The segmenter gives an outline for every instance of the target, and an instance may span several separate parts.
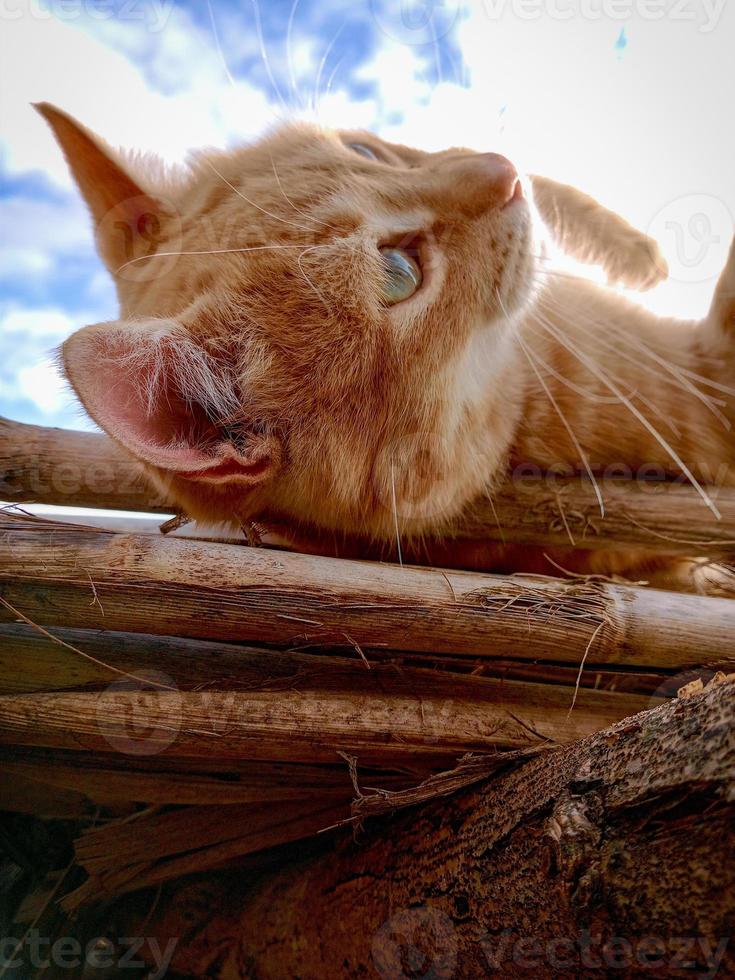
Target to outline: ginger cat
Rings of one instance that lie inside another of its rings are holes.
[[[93,216],[100,255],[116,280],[121,319],[82,328],[63,344],[63,369],[89,414],[114,440],[147,465],[151,476],[193,518],[241,523],[255,519],[308,530],[311,548],[331,550],[334,531],[355,542],[349,553],[369,553],[367,541],[392,547],[399,533],[406,555],[417,557],[423,536],[447,534],[463,508],[498,484],[520,462],[598,475],[610,464],[659,465],[667,475],[732,483],[734,392],[735,252],[731,256],[708,317],[698,323],[659,318],[606,287],[555,271],[549,260],[549,241],[581,260],[602,264],[611,281],[647,289],[667,274],[656,244],[580,191],[537,176],[523,181],[506,158],[456,149],[433,154],[386,143],[367,133],[334,133],[302,125],[286,127],[243,149],[195,154],[186,173],[167,177],[149,162],[125,159],[60,110],[45,103],[37,107],[52,127]],[[451,542],[433,552],[444,563],[554,572],[532,549],[474,545],[465,550]],[[618,572],[639,563],[640,555],[601,553],[577,556],[576,568]]]

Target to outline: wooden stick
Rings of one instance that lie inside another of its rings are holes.
[[[143,467],[101,433],[81,432],[36,426],[0,419],[0,499],[19,502],[53,503],[81,507],[108,507],[114,509],[138,511],[171,512],[171,508],[154,492],[145,476]]]
[[[450,687],[441,694],[412,696],[387,689],[380,695],[359,690],[250,692],[216,691],[116,690],[8,696],[0,697],[0,743],[91,752],[115,750],[133,755],[284,761],[311,763],[335,763],[342,752],[357,756],[362,763],[391,765],[402,759],[452,760],[467,752],[485,752],[496,748],[517,749],[542,740],[564,743],[594,732],[651,704],[651,698],[580,689],[572,713],[569,688],[482,679],[483,697],[471,700],[453,694]]]
[[[20,614],[46,626],[67,626],[296,646],[340,645],[354,651],[378,648],[466,656],[553,661],[577,665],[624,664],[672,670],[731,657],[735,622],[735,604],[731,600],[678,594],[591,581],[574,581],[518,576],[507,577],[331,559],[220,544],[100,532],[32,520],[6,513],[0,515],[0,587],[7,620]]]
[[[178,637],[54,627],[53,639],[24,623],[0,623],[0,695],[107,687],[115,678],[108,667],[140,676],[152,668],[169,677],[179,689],[217,688],[237,690],[254,689],[338,689],[353,686],[378,690],[387,683],[392,691],[402,689],[416,694],[429,691],[481,696],[483,677],[555,684],[574,689],[578,679],[577,666],[507,659],[494,660],[371,649],[369,667],[354,649],[349,657],[280,651],[276,657],[270,649]],[[601,690],[646,694],[671,687],[671,692],[693,678],[661,669],[646,671],[604,665],[585,670],[579,678],[580,685]],[[708,664],[709,670],[731,671],[732,663]],[[74,654],[76,648],[95,659],[86,659]]]
[[[714,487],[709,490],[723,518],[717,522],[692,486],[678,484],[599,478],[607,512],[602,518],[596,495],[589,481],[548,476],[535,479],[521,476],[501,487],[491,500],[475,504],[456,528],[456,536],[557,547],[589,549],[634,546],[648,551],[692,556],[725,554],[735,552],[735,489]],[[104,435],[38,427],[0,419],[0,500],[139,511],[172,512],[177,508],[148,486],[142,467]]]
[[[207,870],[239,857],[310,836],[335,825],[349,816],[349,802],[307,801],[239,807],[195,807],[168,813],[147,815],[128,823],[114,822],[84,835],[76,842],[77,859],[91,876],[81,887],[64,898],[63,908],[72,910],[87,902],[162,883],[184,875]]]
[[[192,759],[128,756],[110,751],[91,754],[77,751],[49,750],[0,745],[0,757],[6,785],[36,786],[32,794],[14,792],[11,800],[5,792],[2,805],[8,810],[17,810],[19,796],[24,813],[28,807],[28,800],[34,801],[46,795],[52,799],[71,791],[82,795],[88,804],[87,811],[91,812],[90,802],[107,806],[133,801],[152,804],[225,805],[303,800],[351,800],[353,789],[344,760],[333,766],[323,766],[209,759]],[[366,777],[370,784],[388,790],[406,789],[416,782],[417,775],[371,772]]]

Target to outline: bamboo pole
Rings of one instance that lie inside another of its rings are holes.
[[[72,750],[47,750],[30,747],[0,746],[0,757],[5,785],[36,786],[29,799],[42,798],[44,793],[52,799],[68,792],[80,794],[87,802],[107,806],[134,802],[161,805],[215,805],[256,804],[297,800],[351,800],[353,789],[344,759],[334,766],[324,766],[235,760],[140,757],[111,751],[91,754]],[[365,777],[370,784],[385,790],[407,789],[430,770],[418,768],[416,772],[371,771]],[[26,794],[15,792],[11,801],[3,793],[3,807],[8,810],[18,810],[18,796],[24,799],[23,809],[27,809]]]
[[[495,660],[378,649],[370,650],[369,671],[356,650],[349,651],[351,656],[279,651],[277,656],[272,649],[193,639],[86,629],[54,628],[52,638],[24,623],[0,623],[0,695],[107,687],[116,677],[111,669],[141,675],[152,668],[168,676],[181,690],[201,687],[233,689],[338,689],[355,685],[418,692],[462,691],[468,696],[480,696],[482,677],[562,685],[572,692],[577,684],[601,690],[645,694],[663,690],[670,694],[693,677],[660,669],[647,671],[603,665],[579,672],[577,666],[506,659]],[[709,664],[711,671],[731,669],[731,663]],[[75,654],[74,650],[81,650],[86,656]]]
[[[442,694],[364,693],[358,686],[344,691],[281,690],[274,692],[115,690],[3,696],[0,700],[0,744],[93,752],[116,750],[122,753],[205,759],[215,754],[219,760],[260,760],[316,764],[337,762],[344,752],[369,765],[390,765],[423,757],[432,764],[443,765],[468,752],[523,748],[539,740],[565,743],[596,731],[652,704],[647,696],[579,690],[573,711],[570,690],[553,686],[482,679],[482,697],[470,700],[454,693],[450,683]]]
[[[730,658],[735,630],[735,605],[731,600],[678,594],[592,581],[559,580],[519,576],[505,577],[341,560],[202,542],[109,533],[26,519],[6,512],[0,516],[0,591],[10,608],[45,626],[65,626],[289,646],[320,647],[335,645],[358,651],[370,648],[429,652],[434,654],[550,661],[578,665],[623,664],[668,670]],[[15,618],[7,609],[2,619]]]
[[[606,515],[602,518],[595,490],[588,480],[550,476],[537,478],[519,477],[501,487],[491,501],[479,502],[470,508],[454,533],[459,537],[546,546],[587,549],[637,547],[648,551],[691,556],[728,554],[735,550],[735,489],[714,487],[709,490],[722,516],[717,521],[692,486],[600,477]],[[137,511],[172,512],[176,507],[147,485],[142,466],[102,434],[50,429],[0,419],[0,500]]]
[[[136,511],[170,511],[165,502],[153,491],[145,477],[143,467],[101,433],[82,432],[37,426],[0,419],[0,499],[9,501],[47,503],[84,507],[96,507]]]

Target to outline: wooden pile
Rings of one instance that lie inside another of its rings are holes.
[[[30,503],[168,514],[171,506],[147,487],[139,468],[102,436],[0,422],[0,501],[12,502],[0,512],[0,755],[6,776],[3,809],[86,821],[75,850],[88,879],[65,899],[66,908],[213,867],[363,817],[453,791],[550,747],[576,741],[664,701],[689,681],[732,672],[735,610],[733,599],[673,593],[598,579],[502,576],[317,557],[194,537],[190,529],[165,538],[156,530],[161,521],[33,514],[23,507]],[[722,560],[735,548],[735,491],[716,494],[719,522],[688,486],[647,487],[622,483],[606,489],[603,519],[592,487],[581,480],[510,484],[484,509],[469,515],[462,534],[547,545],[606,549],[634,544],[652,551]]]

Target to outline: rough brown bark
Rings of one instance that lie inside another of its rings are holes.
[[[173,964],[185,976],[231,980],[297,977],[307,980],[348,977],[408,978],[557,977],[734,976],[735,964],[730,947],[735,923],[735,703],[732,684],[721,684],[698,696],[682,699],[631,718],[576,744],[539,757],[487,784],[371,825],[356,843],[347,832],[305,860],[281,860],[281,868],[254,881],[239,871],[183,883],[165,893],[154,921],[148,924],[162,944],[170,935],[179,938]]]
[[[708,489],[722,517],[717,520],[694,488],[688,485],[621,479],[619,474],[599,479],[606,513],[602,516],[593,484],[586,480],[563,478],[552,475],[536,478],[521,475],[501,487],[491,501],[478,501],[457,525],[456,534],[461,537],[567,548],[589,549],[631,547],[669,554],[717,556],[735,551],[735,489],[712,487]],[[102,434],[44,428],[0,419],[0,500],[139,511],[172,512],[175,506],[148,485],[142,466]]]

